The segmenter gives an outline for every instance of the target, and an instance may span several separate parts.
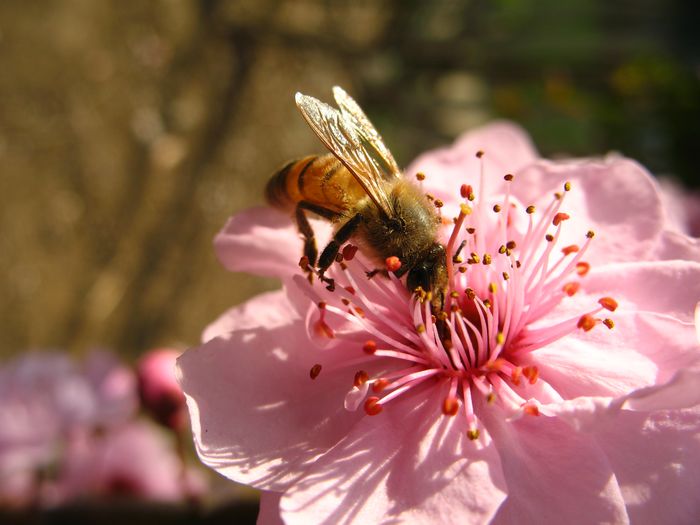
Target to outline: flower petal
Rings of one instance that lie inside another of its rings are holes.
[[[512,193],[526,205],[540,203],[538,207],[542,207],[550,202],[552,193],[562,191],[565,182],[570,182],[572,186],[561,209],[571,215],[562,231],[560,241],[562,246],[582,243],[588,230],[597,232],[586,257],[591,263],[641,260],[655,249],[665,218],[660,197],[653,179],[644,168],[634,161],[618,157],[611,157],[604,159],[589,159],[554,162],[541,160],[518,175],[517,184],[512,184]]]
[[[592,438],[577,431],[560,419],[540,416],[525,416],[509,423],[495,406],[487,406],[480,414],[499,452],[504,475],[508,485],[508,496],[493,523],[627,523],[627,517],[624,502],[612,468],[603,452]]]
[[[334,360],[342,358],[343,349],[337,348],[331,354],[321,355],[309,346],[302,321],[296,320],[284,325],[235,330],[226,339],[218,337],[199,347],[187,351],[178,361],[181,386],[186,394],[197,450],[203,462],[231,479],[269,490],[283,491],[290,481],[301,474],[319,455],[338,441],[359,416],[345,411],[342,403],[353,376],[344,370],[331,370]],[[309,369],[320,360],[331,367],[312,380],[309,375]],[[281,303],[268,306],[272,308],[288,308],[292,318],[291,306]]]
[[[696,523],[700,512],[700,500],[697,496],[700,490],[700,408],[691,410],[659,412],[650,415],[638,412],[622,411],[602,429],[592,434],[607,455],[619,481],[631,521],[636,524],[659,524]]]
[[[288,309],[288,300],[286,292],[281,290],[261,294],[240,305],[228,310],[206,328],[202,335],[202,342],[208,341],[216,337],[225,335],[235,330],[243,330],[264,327],[272,328],[287,324],[297,316]]]
[[[316,462],[307,476],[295,484],[282,498],[281,506],[283,519],[289,524],[324,523],[330,524],[369,523],[483,523],[489,520],[505,497],[503,480],[493,445],[480,449],[466,437],[462,419],[442,416],[439,410],[440,398],[434,394],[418,402],[415,395],[392,402],[376,417],[366,417],[335,447]]]
[[[616,325],[611,331],[600,326],[589,332],[579,332],[535,351],[531,355],[543,378],[565,398],[584,396],[622,396],[633,390],[668,381],[679,369],[694,366],[700,359],[700,349],[692,336],[691,313],[696,300],[700,295],[700,267],[697,263],[680,261],[643,263],[622,263],[603,267],[590,273],[584,280],[585,291],[565,300],[553,315],[556,319],[570,317],[578,312],[585,311],[585,304],[593,305],[598,297],[611,296],[618,300],[619,306],[612,316]]]

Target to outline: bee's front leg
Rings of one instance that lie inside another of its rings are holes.
[[[349,219],[334,235],[322,252],[318,264],[319,273],[322,278],[324,273],[328,269],[335,259],[340,248],[355,232],[363,219],[362,215],[358,213]]]

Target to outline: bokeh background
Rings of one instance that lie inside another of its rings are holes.
[[[32,348],[59,348],[79,352],[98,344],[132,357],[153,345],[195,345],[203,327],[223,310],[276,283],[226,273],[215,260],[210,240],[231,213],[262,202],[262,188],[269,175],[287,160],[322,148],[296,111],[292,94],[299,91],[329,100],[331,85],[342,85],[364,106],[402,166],[426,149],[449,142],[460,132],[500,116],[520,122],[531,134],[543,155],[592,155],[617,150],[640,161],[656,174],[672,174],[689,186],[697,185],[700,129],[700,15],[697,3],[661,0],[625,0],[614,2],[579,0],[369,1],[289,0],[94,2],[90,0],[42,1],[24,0],[0,2],[0,351],[5,356]]]
[[[515,120],[529,131],[543,156],[591,156],[617,151],[640,161],[655,174],[674,177],[688,192],[697,191],[700,130],[700,8],[693,2],[658,0],[593,1],[589,0],[357,0],[240,0],[58,1],[18,0],[0,2],[0,360],[33,349],[57,348],[80,356],[93,347],[107,348],[132,361],[151,347],[196,345],[203,327],[226,309],[278,283],[223,271],[214,257],[211,239],[233,212],[262,203],[262,190],[270,174],[287,160],[323,149],[297,112],[292,98],[296,90],[329,100],[332,85],[342,85],[365,109],[402,166],[427,149],[448,143],[461,133],[497,117]],[[176,510],[158,508],[152,516],[188,519]]]

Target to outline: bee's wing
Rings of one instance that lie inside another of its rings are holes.
[[[393,216],[389,196],[385,189],[386,181],[400,176],[397,168],[395,173],[372,140],[365,135],[366,131],[347,112],[342,112],[312,97],[297,93],[296,98],[297,105],[304,118],[322,142],[348,169],[376,206],[384,212],[386,216]],[[360,111],[365,121],[369,122]],[[380,136],[374,131],[376,138]],[[375,129],[369,124],[371,130]],[[382,143],[382,148],[386,150]]]
[[[384,144],[380,135],[357,103],[339,86],[334,86],[333,92],[336,102],[342,113],[347,119],[351,121],[360,136],[367,151],[380,167],[385,179],[389,180],[395,177],[401,177],[400,170],[392,154]]]

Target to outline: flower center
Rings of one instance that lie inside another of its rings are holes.
[[[349,339],[360,351],[356,359],[359,367],[345,401],[346,408],[355,411],[361,404],[368,415],[379,415],[392,400],[429,386],[443,389],[442,413],[448,416],[463,416],[468,437],[475,441],[479,436],[479,424],[474,408],[475,396],[482,396],[489,403],[497,402],[514,415],[539,415],[540,405],[561,399],[554,389],[548,386],[531,359],[531,353],[578,330],[589,331],[599,324],[612,328],[613,320],[598,317],[603,310],[615,311],[617,302],[605,296],[575,317],[548,323],[546,316],[561,302],[577,293],[591,266],[582,259],[595,235],[590,230],[579,244],[560,246],[561,233],[570,215],[561,211],[571,187],[568,181],[540,214],[533,205],[524,206],[511,196],[514,175],[504,176],[505,190],[496,201],[487,201],[482,194],[478,199],[471,186],[464,183],[460,189],[461,203],[446,244],[448,281],[448,291],[443,310],[435,313],[431,293],[420,289],[410,295],[388,266],[400,267],[400,260],[387,260],[389,279],[376,278],[369,280],[364,275],[368,270],[351,249],[344,250],[333,279],[342,285],[320,293],[301,277],[298,282],[318,304],[320,313],[310,325],[316,335],[329,338]],[[352,330],[332,328],[329,316],[350,325]],[[322,371],[317,363],[311,371],[312,380]],[[480,188],[485,188],[482,169]],[[358,332],[366,337],[358,343]]]

